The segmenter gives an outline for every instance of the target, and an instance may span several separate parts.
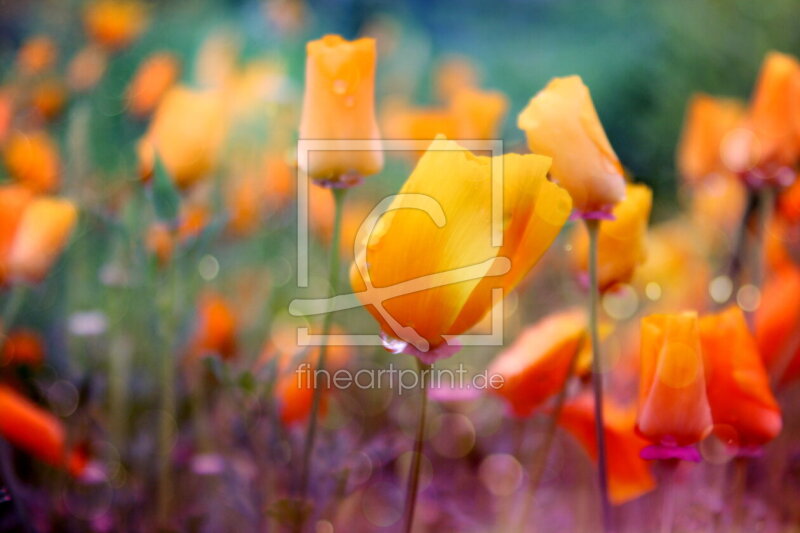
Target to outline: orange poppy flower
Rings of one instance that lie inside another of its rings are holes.
[[[39,197],[32,200],[26,208],[19,223],[8,257],[8,268],[9,278],[13,281],[22,281],[35,284],[43,280],[67,243],[77,221],[78,213],[76,206],[69,200],[50,197]]]
[[[479,78],[477,70],[471,61],[465,57],[452,57],[447,59],[438,65],[434,74],[434,89],[435,93],[442,102],[450,102],[453,97],[459,92],[465,89],[469,89],[478,87]]]
[[[692,311],[679,314],[665,315],[651,315],[642,319],[641,328],[641,350],[640,354],[641,368],[637,430],[641,435],[655,444],[684,446],[700,441],[710,432],[712,425],[711,413],[707,397],[697,314]]]
[[[65,430],[61,422],[55,417],[34,404],[6,385],[0,385],[0,411],[3,415],[0,419],[0,434],[11,443],[42,461],[57,467],[63,467],[73,475],[78,476],[83,472],[87,463],[85,455],[76,451],[67,450]]]
[[[768,370],[775,378],[780,378],[780,383],[785,384],[800,377],[800,331],[797,326],[800,322],[800,269],[792,265],[776,272],[768,278],[763,288],[761,301],[755,315],[755,334],[758,347]]]
[[[410,106],[403,102],[395,101],[385,103],[382,114],[382,125],[386,138],[391,139],[433,141],[439,134],[449,138],[458,138],[459,126],[456,116],[449,109],[416,107]],[[415,151],[414,156],[420,156],[425,151]]]
[[[97,0],[88,5],[84,14],[84,20],[87,32],[90,38],[98,44],[112,50],[116,50],[126,47],[143,32],[147,24],[147,13],[144,3],[134,0]]]
[[[626,409],[618,406],[612,401],[606,400],[603,405],[604,432],[607,445],[607,464],[609,479],[609,497],[612,504],[620,505],[635,499],[653,490],[657,485],[646,461],[640,458],[640,451],[647,446],[648,442],[636,434],[634,427],[636,418],[634,409]],[[583,394],[565,403],[559,418],[559,424],[577,440],[593,460],[597,460],[597,449],[594,419],[594,401],[590,394]]]
[[[210,216],[207,207],[195,204],[184,204],[181,209],[177,231],[172,231],[165,223],[155,223],[148,230],[146,237],[146,246],[150,252],[154,254],[159,264],[163,266],[168,263],[172,257],[176,243],[181,244],[196,236],[206,227]]]
[[[714,424],[714,431],[717,436],[730,444],[745,447],[762,445],[777,436],[782,426],[780,409],[770,389],[769,379],[760,356],[755,340],[749,330],[741,309],[736,306],[731,306],[722,312],[702,317],[699,322],[701,344],[703,352],[707,394]]]
[[[508,108],[508,99],[498,91],[484,91],[476,89],[462,89],[455,94],[450,105],[450,110],[453,114],[456,123],[458,139],[494,139],[498,138],[500,128]]]
[[[553,157],[553,164],[550,172],[554,179],[570,193],[576,209],[585,214],[607,212],[625,196],[625,182],[623,169],[607,137],[598,117],[589,90],[578,75],[562,78],[555,78],[541,91],[534,96],[518,117],[518,127],[526,133],[528,144],[532,152]]]
[[[263,169],[264,182],[263,183],[263,191],[266,204],[271,211],[279,211],[285,208],[291,202],[295,189],[295,182],[296,176],[293,169],[286,160],[284,156],[273,153],[267,153],[264,158]]]
[[[717,172],[725,171],[721,156],[724,137],[743,122],[745,111],[744,103],[736,99],[716,97],[699,92],[691,97],[685,115],[683,129],[678,147],[677,158],[677,166],[682,176],[692,183]]]
[[[95,45],[90,45],[80,49],[71,60],[67,68],[67,81],[68,85],[72,90],[80,92],[87,91],[95,87],[103,76],[107,66],[108,59],[106,51],[100,47]]]
[[[796,85],[800,79],[800,63],[793,56],[771,51],[764,59],[753,96],[749,120],[749,126],[754,135],[755,149],[760,166],[770,165],[791,166],[795,163],[798,153],[796,134],[790,117],[795,104],[792,100]]]
[[[235,356],[237,349],[237,320],[233,310],[227,301],[215,292],[207,291],[201,297],[199,301],[193,339],[191,343],[192,357],[201,357],[211,355],[218,355],[224,359],[230,359]]]
[[[383,166],[380,136],[375,115],[374,90],[375,83],[376,51],[374,39],[364,38],[353,41],[347,41],[337,35],[327,35],[321,39],[309,42],[307,46],[306,79],[300,130],[300,140],[358,140],[367,142],[369,149],[353,150],[330,149],[309,151],[307,159],[298,162],[301,168],[313,179],[338,182],[379,173]]]
[[[141,117],[150,113],[154,110],[165,94],[176,81],[180,72],[180,65],[178,60],[173,54],[166,52],[160,52],[152,55],[143,62],[139,67],[127,90],[126,94],[128,109],[133,115]]]
[[[0,87],[0,143],[4,143],[5,140],[11,128],[14,117],[14,99],[11,90]]]
[[[571,203],[568,193],[545,178],[550,158],[533,155],[505,154],[502,159],[476,156],[453,141],[437,139],[422,157],[385,214],[378,221],[351,268],[351,283],[362,302],[378,322],[384,335],[400,341],[393,351],[409,350],[429,359],[433,354],[421,355],[445,344],[445,336],[459,336],[478,323],[493,305],[492,288],[502,289],[505,295],[520,282],[554,240],[569,215]],[[493,175],[501,163],[503,171],[503,211],[493,215],[492,200]],[[381,299],[380,288],[386,289],[402,283],[406,289]],[[493,228],[503,231],[502,247],[492,246]]]
[[[174,87],[168,91],[159,104],[147,132],[140,142],[138,148],[141,174],[145,179],[149,179],[153,171],[156,152],[177,186],[181,188],[188,188],[207,176],[215,169],[227,130],[226,107],[223,93],[216,91],[197,91],[184,87]]]
[[[55,79],[48,79],[36,84],[32,89],[31,98],[31,103],[34,109],[46,120],[51,120],[58,116],[63,110],[67,97],[65,88],[61,82]]]
[[[17,132],[12,133],[5,147],[4,154],[7,169],[13,179],[36,192],[50,192],[59,186],[60,159],[57,146],[45,132],[41,131],[29,133]]]
[[[44,361],[44,345],[40,337],[36,332],[25,329],[19,329],[10,332],[2,343],[2,354],[0,357],[0,366],[7,364],[38,366]]]
[[[37,74],[49,70],[55,63],[58,56],[58,51],[55,44],[51,38],[47,36],[40,35],[31,38],[25,41],[19,51],[17,57],[17,63],[20,71],[27,75]]]
[[[503,351],[492,363],[489,368],[489,374],[504,376],[502,387],[492,390],[507,401],[516,416],[527,416],[564,386],[571,360],[575,358],[587,335],[587,326],[585,314],[582,310],[570,310],[552,315],[523,331],[511,347]]]
[[[619,283],[625,283],[631,280],[637,267],[645,261],[647,256],[646,243],[648,221],[652,204],[652,190],[646,186],[639,184],[627,184],[626,189],[626,197],[613,208],[614,220],[604,220],[600,222],[598,248],[598,282],[601,290],[606,290]],[[589,247],[588,234],[584,225],[576,225],[573,235],[573,256],[575,267],[582,273],[588,273]]]
[[[4,285],[8,275],[8,256],[24,212],[34,194],[28,189],[20,185],[0,185],[0,285]]]

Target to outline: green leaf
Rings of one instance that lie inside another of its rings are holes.
[[[154,165],[154,173],[152,187],[152,200],[156,216],[160,220],[169,223],[175,223],[179,215],[180,203],[180,195],[159,155],[156,153]]]

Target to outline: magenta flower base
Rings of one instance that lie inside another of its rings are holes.
[[[642,449],[640,453],[640,457],[646,460],[660,460],[677,459],[692,462],[701,462],[702,458],[696,447],[692,446],[662,445],[651,445]]]

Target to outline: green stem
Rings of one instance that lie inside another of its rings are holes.
[[[174,351],[176,347],[176,330],[178,326],[179,302],[179,279],[178,258],[174,257],[168,265],[160,300],[160,317],[161,343],[163,351],[160,362],[160,378],[161,400],[158,424],[158,515],[158,523],[163,526],[168,523],[170,518],[170,501],[173,495],[172,464],[171,455],[176,407],[175,388],[176,364]]]
[[[603,413],[603,374],[598,322],[599,287],[598,280],[598,244],[599,220],[585,220],[589,236],[589,323],[592,346],[592,381],[594,397],[595,430],[598,453],[598,480],[601,502],[604,531],[608,533],[612,531],[611,510],[608,493],[608,483]]]
[[[752,281],[753,285],[760,289],[763,283],[765,272],[765,263],[764,252],[767,232],[769,223],[773,216],[775,198],[775,191],[773,187],[769,186],[764,186],[758,192],[756,239],[752,259],[753,263]]]
[[[428,395],[428,389],[426,383],[426,374],[431,366],[417,359],[418,370],[420,378],[421,394],[421,401],[420,414],[415,439],[413,454],[409,472],[409,481],[405,503],[404,518],[404,532],[409,533],[412,531],[419,484],[420,470],[426,422],[426,418]]]
[[[322,392],[322,388],[314,386],[312,393],[312,403],[308,426],[305,437],[299,483],[299,496],[302,503],[306,496],[313,452],[317,431],[319,408]],[[338,294],[340,271],[340,256],[341,224],[346,188],[332,188],[335,205],[334,222],[329,254],[329,283],[332,296]],[[320,346],[319,353],[314,372],[324,372],[326,363],[327,349],[327,339],[332,325],[332,312],[327,312],[324,316],[322,334],[326,339],[324,343]],[[303,516],[301,518],[298,531],[302,529]]]
[[[0,318],[0,347],[2,347],[5,335],[12,327],[17,315],[21,309],[25,299],[27,291],[27,286],[20,284],[14,285],[4,306],[2,314]]]

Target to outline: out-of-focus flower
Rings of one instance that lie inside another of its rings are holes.
[[[0,286],[4,285],[8,277],[8,255],[10,251],[24,212],[34,194],[28,189],[20,185],[0,185]]]
[[[153,111],[166,93],[178,78],[180,71],[180,63],[174,55],[168,52],[160,52],[152,55],[141,64],[127,89],[126,94],[128,109],[133,115],[141,117],[147,115]]]
[[[792,100],[797,94],[795,87],[800,81],[800,64],[793,56],[771,51],[764,59],[753,96],[748,125],[754,134],[753,147],[759,166],[763,168],[773,165],[780,167],[792,166],[796,161],[798,154],[797,138],[791,118],[791,114],[796,103]]]
[[[642,319],[641,328],[641,375],[639,393],[639,407],[636,430],[645,438],[656,444],[667,446],[682,446],[692,444],[704,438],[712,430],[712,419],[706,391],[702,353],[700,344],[697,313],[691,312],[669,315],[651,315]]]
[[[147,11],[144,3],[134,0],[97,0],[87,5],[84,15],[84,19],[86,30],[90,38],[98,44],[112,50],[119,50],[129,45],[143,32],[147,24]]]
[[[587,335],[587,324],[585,314],[582,310],[569,310],[552,315],[523,331],[511,347],[503,351],[489,367],[489,375],[503,375],[503,385],[493,391],[507,401],[516,416],[527,416],[564,386],[571,362],[577,355]]]
[[[289,204],[295,189],[295,173],[283,155],[270,152],[267,152],[264,157],[263,168],[263,194],[267,207],[272,211],[279,211],[285,208]]]
[[[533,155],[506,154],[502,160],[476,156],[453,141],[437,139],[423,156],[389,208],[390,212],[381,217],[351,269],[351,283],[363,303],[379,323],[385,336],[399,340],[394,351],[408,350],[428,359],[444,355],[440,352],[426,353],[445,344],[445,335],[458,336],[473,327],[492,307],[492,288],[501,288],[506,295],[516,286],[539,259],[555,238],[568,217],[572,206],[567,192],[545,178],[550,158]],[[492,247],[492,227],[501,213],[492,213],[492,177],[500,162],[503,170],[502,247]],[[408,290],[382,302],[376,289],[390,287],[404,282]],[[438,278],[433,287],[426,276]],[[370,285],[370,292],[362,292]]]
[[[12,91],[6,88],[0,87],[0,145],[4,142],[11,128],[14,116],[14,103],[12,93]]]
[[[57,146],[44,130],[27,133],[15,131],[8,140],[4,150],[4,159],[9,173],[14,180],[36,192],[47,192],[56,189],[59,183],[60,159]]]
[[[389,101],[384,105],[381,116],[382,127],[387,139],[418,140],[431,141],[439,135],[443,135],[448,138],[458,138],[458,122],[450,109],[437,108],[412,107],[402,101]],[[421,155],[424,151],[419,151],[417,155]]]
[[[215,169],[227,130],[226,107],[223,93],[214,90],[197,91],[184,87],[176,87],[169,90],[162,100],[157,109],[147,132],[140,142],[138,148],[142,176],[147,180],[152,175],[156,153],[161,159],[166,169],[178,187],[187,188],[201,180]]]
[[[46,71],[54,65],[58,57],[58,51],[56,45],[50,37],[41,35],[30,38],[25,41],[19,51],[17,57],[17,64],[20,71],[24,74],[29,75],[38,74]]]
[[[476,89],[464,89],[455,93],[451,102],[450,107],[456,122],[458,139],[496,139],[499,134],[499,130],[508,108],[508,100],[500,91],[484,91]]]
[[[614,220],[604,220],[600,222],[598,252],[598,280],[600,290],[606,290],[619,283],[624,283],[631,280],[637,267],[645,261],[647,255],[646,242],[648,221],[652,204],[652,191],[647,186],[639,184],[628,184],[626,188],[626,197],[613,208]],[[586,228],[581,224],[575,228],[573,245],[575,266],[582,274],[588,272],[589,243]]]
[[[785,268],[791,268],[797,264],[797,260],[798,244],[800,244],[800,226],[791,223],[781,217],[774,217],[768,223],[765,235],[764,247],[763,251],[765,264],[767,267],[768,271],[779,271]]]
[[[25,208],[8,255],[8,274],[11,281],[23,281],[29,283],[37,283],[45,277],[67,243],[77,221],[78,212],[76,206],[69,200],[52,197],[37,197]]]
[[[769,379],[760,356],[755,340],[749,330],[740,307],[732,306],[722,312],[702,317],[699,322],[701,344],[705,363],[704,368],[707,393],[713,419],[715,435],[731,446],[749,447],[762,445],[776,437],[782,428],[781,411],[770,389]]]
[[[718,173],[708,175],[700,182],[696,183],[691,189],[691,205],[690,209],[692,219],[702,233],[706,242],[713,246],[726,237],[734,234],[742,218],[747,198],[747,191],[741,180],[730,174]]]
[[[212,34],[204,41],[197,55],[194,66],[194,76],[200,87],[218,89],[223,89],[228,87],[235,77],[237,69],[236,65],[240,47],[237,36],[227,31],[221,31]]]
[[[640,452],[649,443],[634,431],[636,415],[634,409],[629,409],[618,406],[612,401],[606,400],[603,405],[605,439],[607,444],[607,463],[609,479],[609,498],[613,504],[619,505],[635,499],[654,489],[656,482],[646,461],[640,458]],[[597,448],[594,419],[594,403],[590,394],[583,394],[565,403],[558,421],[582,446],[593,460],[597,461]]]
[[[238,236],[246,236],[257,230],[261,223],[263,212],[263,198],[261,194],[260,183],[257,176],[245,175],[231,180],[226,196],[228,215],[229,213],[228,229]]]
[[[67,99],[67,94],[64,85],[56,79],[47,79],[38,83],[32,88],[31,97],[31,103],[33,107],[41,116],[47,120],[51,120],[58,116],[61,112]]]
[[[76,450],[69,451],[66,446],[66,433],[62,424],[56,417],[37,406],[6,385],[0,385],[0,411],[3,415],[0,419],[0,434],[12,444],[46,463],[66,469],[73,475],[78,476],[84,471],[87,463],[86,455]]]
[[[332,380],[328,377],[334,375],[337,371],[345,367],[352,354],[349,346],[332,344],[328,346],[326,358],[326,373],[315,376],[314,369],[319,356],[319,346],[312,346],[303,354],[305,348],[297,345],[297,335],[294,329],[280,330],[265,346],[259,361],[261,365],[274,362],[277,375],[274,392],[280,420],[287,427],[306,421],[311,411],[314,387],[322,388],[323,392],[331,388]],[[322,394],[320,408],[323,413],[327,403],[327,394]],[[331,331],[332,335],[343,335],[342,331],[334,325]]]
[[[800,224],[800,180],[797,180],[789,187],[781,191],[777,204],[778,212],[782,218],[793,224]]]
[[[304,0],[268,0],[264,5],[265,14],[268,20],[281,32],[285,34],[293,33],[299,31],[303,26],[307,17],[307,8]]]
[[[307,54],[305,90],[300,128],[300,140],[358,140],[367,143],[362,150],[342,150],[338,149],[310,151],[306,160],[297,161],[299,165],[312,179],[337,182],[348,181],[380,172],[383,166],[383,156],[377,122],[375,117],[374,84],[376,61],[375,39],[364,38],[353,41],[347,41],[336,35],[327,35],[321,39],[307,43]]]
[[[208,291],[202,295],[199,301],[193,338],[191,344],[191,357],[202,357],[212,355],[217,355],[224,359],[230,359],[235,356],[237,348],[237,321],[234,313],[230,305],[222,296],[215,292]]]
[[[165,223],[155,223],[148,229],[145,241],[149,251],[154,254],[159,264],[163,266],[169,262],[172,257],[176,245],[184,243],[198,235],[208,223],[210,216],[207,207],[193,203],[187,203],[182,205],[178,226],[176,231],[171,230]]]
[[[95,45],[89,45],[79,50],[69,63],[67,70],[67,84],[73,90],[79,92],[87,91],[95,87],[103,76],[106,70],[108,59],[106,51],[100,47]]]
[[[453,97],[459,92],[465,89],[470,89],[478,87],[479,83],[479,77],[476,69],[472,62],[466,57],[449,57],[437,66],[434,75],[434,89],[435,93],[442,102],[450,102]]]
[[[687,217],[677,217],[652,227],[648,230],[647,247],[647,257],[644,263],[637,268],[634,277],[634,285],[661,309],[667,311],[684,308],[697,308],[707,304],[709,283],[711,279],[711,270],[708,259],[708,249],[703,234],[699,232],[691,219]],[[686,272],[691,272],[692,276],[687,276]]]
[[[692,95],[687,108],[683,128],[677,151],[677,165],[680,173],[689,182],[694,183],[713,174],[726,171],[722,158],[723,143],[727,135],[735,128],[741,125],[745,114],[744,104],[737,99],[719,98],[703,93]]]
[[[24,329],[18,329],[10,332],[4,340],[0,340],[0,344],[2,344],[2,352],[0,355],[0,366],[7,365],[23,365],[36,366],[41,364],[44,360],[44,345],[39,335],[35,331]]]
[[[758,347],[769,372],[783,384],[800,378],[800,330],[798,326],[800,322],[800,270],[797,266],[791,265],[774,273],[766,282],[763,288],[761,301],[755,315],[755,334]]]
[[[532,152],[553,157],[553,163],[550,173],[557,182],[569,191],[576,209],[586,215],[609,212],[625,195],[624,172],[599,120],[589,91],[578,75],[563,78],[555,78],[541,91],[534,96],[518,117],[518,127],[526,133],[528,144]]]

